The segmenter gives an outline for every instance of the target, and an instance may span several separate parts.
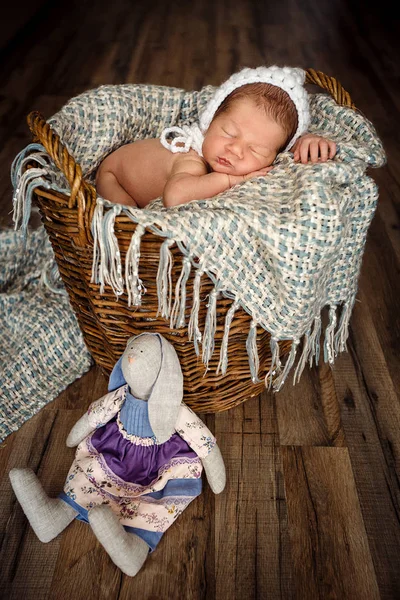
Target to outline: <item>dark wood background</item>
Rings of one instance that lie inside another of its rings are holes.
[[[55,496],[61,490],[75,451],[64,446],[68,431],[90,403],[106,391],[106,381],[95,367],[0,446],[1,598],[34,599],[214,599],[342,599],[363,600],[400,598],[400,403],[400,326],[399,113],[400,109],[399,54],[400,28],[389,3],[364,4],[359,0],[282,0],[278,3],[253,0],[208,0],[144,2],[92,0],[48,2],[35,1],[10,4],[10,15],[0,26],[1,105],[0,110],[0,227],[11,226],[11,186],[9,172],[12,158],[31,140],[24,117],[35,108],[50,118],[71,96],[104,83],[150,83],[196,89],[206,84],[218,84],[241,67],[273,64],[312,67],[336,77],[351,94],[355,103],[375,125],[387,150],[388,165],[370,174],[380,184],[380,203],[369,232],[356,303],[351,322],[348,352],[340,356],[333,370],[322,363],[318,369],[307,370],[296,388],[289,381],[278,395],[267,393],[219,415],[201,415],[218,439],[226,464],[228,481],[225,492],[216,498],[205,483],[204,491],[171,528],[134,580],[122,575],[96,541],[89,527],[74,521],[58,538],[46,545],[37,541],[11,491],[7,473],[14,466],[30,466],[38,473],[48,493]]]

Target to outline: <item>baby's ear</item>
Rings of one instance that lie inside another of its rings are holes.
[[[160,372],[154,386],[148,401],[148,407],[150,424],[158,442],[162,443],[168,440],[174,432],[183,395],[183,378],[180,363],[174,347],[163,337],[159,336],[161,343],[161,349],[162,355]]]

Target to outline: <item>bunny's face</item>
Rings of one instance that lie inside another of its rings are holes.
[[[160,371],[162,357],[161,342],[157,336],[144,334],[129,340],[125,351],[122,358],[121,366],[123,375],[129,387],[132,394],[137,398],[145,400],[149,398],[152,388]]]

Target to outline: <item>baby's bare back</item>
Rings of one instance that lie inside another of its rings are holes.
[[[144,139],[122,146],[108,156],[100,165],[97,176],[99,178],[107,172],[112,172],[126,192],[133,198],[139,207],[144,207],[152,200],[162,195],[167,180],[170,174],[176,156],[162,146],[158,139]]]

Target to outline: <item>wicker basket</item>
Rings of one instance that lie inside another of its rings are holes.
[[[186,329],[171,330],[167,321],[157,316],[158,304],[156,283],[160,246],[163,239],[148,231],[143,235],[141,243],[141,278],[147,290],[140,307],[129,308],[126,295],[122,295],[117,302],[112,289],[106,286],[104,294],[100,295],[98,285],[91,283],[93,244],[90,226],[96,202],[96,190],[82,178],[82,169],[74,160],[41,115],[35,111],[28,115],[28,123],[36,141],[41,143],[68,180],[71,190],[70,196],[37,188],[35,194],[43,222],[51,240],[61,276],[68,292],[87,346],[95,361],[108,375],[123,350],[129,337],[147,331],[157,331],[174,345],[180,360],[184,378],[184,398],[186,403],[198,412],[218,412],[231,408],[260,393],[264,388],[263,379],[271,364],[268,332],[259,327],[257,331],[257,344],[260,362],[259,376],[261,383],[254,384],[251,379],[246,348],[246,341],[251,318],[243,309],[237,310],[231,325],[228,350],[229,362],[226,375],[216,375],[226,314],[233,300],[222,298],[218,303],[215,348],[207,373],[201,358],[196,356],[193,345],[189,340]],[[349,95],[335,79],[309,68],[306,81],[329,91],[338,104],[355,108]],[[115,231],[120,247],[123,264],[135,225],[128,217],[120,216],[116,218]],[[172,281],[174,287],[181,271],[183,257],[175,244],[171,249],[173,258]],[[200,295],[203,299],[214,288],[211,280],[204,276]],[[192,298],[193,274],[187,283],[187,317],[190,312]],[[206,303],[202,301],[199,313],[199,329],[205,328]],[[279,343],[281,357],[288,354],[292,341]]]

